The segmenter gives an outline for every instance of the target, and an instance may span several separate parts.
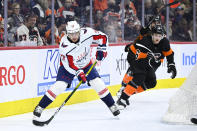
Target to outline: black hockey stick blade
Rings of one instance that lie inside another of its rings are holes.
[[[195,118],[191,118],[191,122],[195,124],[197,124],[197,119]]]
[[[43,122],[35,120],[33,120],[32,123],[36,126],[43,126],[47,125],[48,122],[47,121]]]
[[[49,120],[45,121],[41,121],[33,120],[32,123],[37,126],[44,126],[49,124],[50,122],[54,117],[53,115]]]

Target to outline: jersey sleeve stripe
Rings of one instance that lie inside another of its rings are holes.
[[[169,51],[162,51],[162,52],[164,56],[168,56],[172,54],[173,52],[171,48]]]
[[[100,35],[93,35],[93,39],[96,40],[103,39],[102,44],[105,45],[106,45],[107,39],[108,38],[104,35],[98,34]]]
[[[137,57],[137,59],[147,58],[145,57],[147,57],[147,53],[144,53],[136,50],[136,49],[133,44],[132,46],[131,44],[130,49]]]
[[[68,60],[69,66],[71,68],[77,71],[78,69],[79,71],[79,68],[75,66],[73,60],[73,56],[69,55],[66,55]]]

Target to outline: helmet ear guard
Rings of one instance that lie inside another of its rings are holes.
[[[70,33],[75,33],[80,31],[80,25],[75,21],[71,21],[67,22],[66,28],[66,32],[67,34]]]

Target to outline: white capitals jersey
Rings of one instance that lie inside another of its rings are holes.
[[[99,31],[93,30],[95,29],[90,28],[86,27],[88,28],[81,28],[80,35],[80,39],[78,43],[72,43],[67,39],[67,35],[64,35],[61,40],[60,42],[59,51],[61,59],[61,61],[65,69],[72,74],[76,75],[76,71],[85,67],[91,62],[90,52],[91,44],[93,43],[97,43],[99,47],[100,46],[108,46],[108,39],[107,35]]]

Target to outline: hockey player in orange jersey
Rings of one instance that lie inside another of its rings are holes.
[[[153,88],[155,87],[157,82],[155,73],[156,71],[163,61],[164,57],[166,57],[167,61],[167,68],[168,68],[167,72],[172,74],[171,78],[173,79],[175,78],[177,73],[174,61],[174,53],[170,46],[169,40],[165,37],[164,38],[164,33],[163,29],[161,25],[156,25],[156,26],[152,28],[151,33],[152,31],[151,35],[144,36],[141,40],[137,40],[135,44],[126,47],[126,51],[128,51],[127,60],[130,66],[128,71],[125,76],[123,80],[123,85],[121,93],[117,102],[118,105],[121,106],[125,107],[130,104],[129,103],[128,99],[133,94],[145,91],[147,89]]]

